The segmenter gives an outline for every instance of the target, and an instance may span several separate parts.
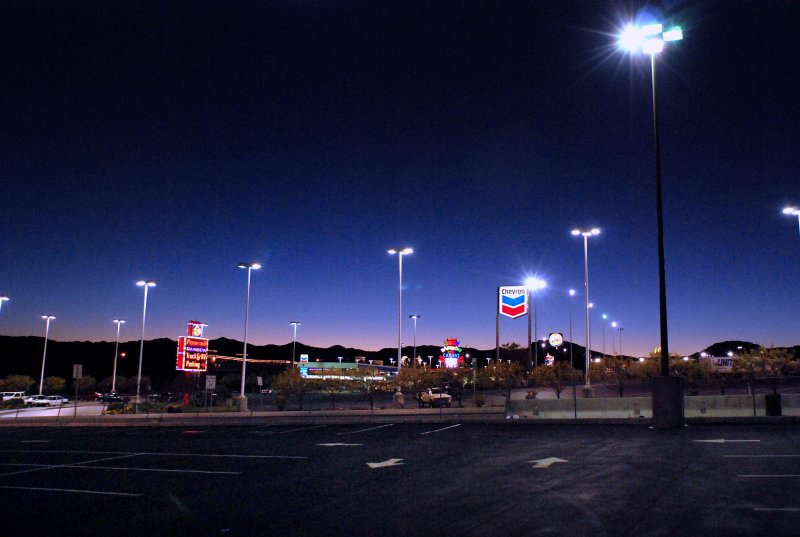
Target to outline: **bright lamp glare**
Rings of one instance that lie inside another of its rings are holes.
[[[647,54],[652,55],[659,53],[663,50],[664,46],[664,41],[659,38],[652,38],[645,41],[642,46],[642,51]]]
[[[656,23],[647,25],[641,27],[641,34],[646,37],[654,36],[662,33],[663,28],[662,24]]]
[[[662,37],[665,42],[678,41],[683,39],[683,35],[681,27],[675,27],[667,31],[662,34]]]
[[[641,48],[644,41],[644,36],[639,28],[632,26],[628,26],[620,33],[619,44],[620,48],[633,52],[637,51]]]
[[[800,215],[800,208],[794,207],[787,207],[782,210],[783,214],[792,215]]]
[[[525,282],[525,286],[529,289],[533,291],[537,291],[547,287],[547,283],[545,281],[538,278],[528,278]]]

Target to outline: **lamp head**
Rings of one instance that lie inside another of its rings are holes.
[[[547,287],[547,283],[543,280],[535,277],[526,278],[525,285],[529,290],[533,291],[537,291],[543,289]]]
[[[136,285],[139,286],[143,287],[145,286],[150,287],[154,287],[156,286],[156,282],[152,280],[141,280],[136,282]]]
[[[240,262],[238,265],[239,268],[245,268],[252,269],[256,270],[261,268],[261,264],[257,262],[249,262],[251,263]]]

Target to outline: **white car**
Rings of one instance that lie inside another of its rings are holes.
[[[50,402],[47,397],[48,396],[42,395],[33,395],[25,398],[24,402],[26,406],[50,406]]]
[[[27,406],[58,406],[68,403],[67,399],[56,395],[31,395],[33,396],[26,397],[24,401]]]

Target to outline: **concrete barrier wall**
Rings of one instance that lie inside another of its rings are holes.
[[[507,415],[533,419],[569,419],[575,417],[575,406],[577,402],[577,417],[586,419],[599,418],[652,418],[652,403],[650,397],[627,397],[623,398],[591,398],[574,400],[570,398],[566,399],[548,399],[512,400],[509,404]]]
[[[753,398],[749,395],[704,395],[704,396],[684,396],[684,418],[701,418],[754,417]],[[597,398],[577,400],[577,418],[652,418],[652,401],[650,397],[626,397],[624,398]],[[506,415],[532,419],[567,419],[575,417],[575,404],[572,398],[549,399],[511,400]],[[782,415],[787,416],[800,416],[800,394],[782,394]],[[764,393],[755,395],[755,416],[766,416]]]

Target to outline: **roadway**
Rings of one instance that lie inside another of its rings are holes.
[[[471,536],[580,535],[605,536],[640,535],[717,536],[746,535],[795,536],[800,522],[800,429],[795,426],[694,426],[658,432],[641,425],[617,426],[533,425],[511,420],[495,423],[374,424],[270,426],[267,422],[245,427],[4,428],[0,453],[0,503],[6,518],[4,535],[294,535]]]

